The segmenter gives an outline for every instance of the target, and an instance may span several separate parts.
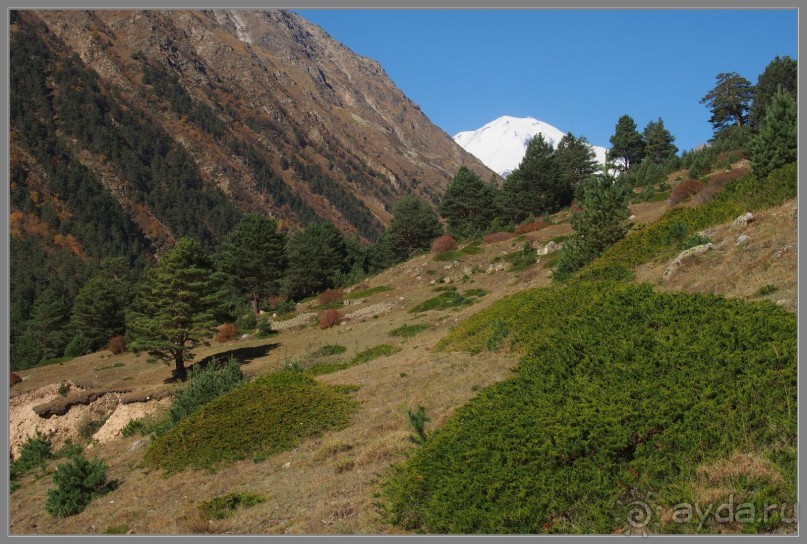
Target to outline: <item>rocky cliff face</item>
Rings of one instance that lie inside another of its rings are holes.
[[[23,11],[12,17],[12,35],[22,27],[35,28],[53,57],[53,73],[71,56],[82,69],[97,74],[97,94],[106,101],[98,120],[88,116],[85,122],[108,123],[112,132],[127,116],[114,114],[115,108],[143,116],[143,125],[168,136],[166,146],[182,148],[198,171],[199,191],[218,192],[237,210],[270,213],[293,227],[321,217],[333,221],[345,232],[356,232],[369,239],[378,235],[389,218],[389,208],[399,196],[412,192],[435,204],[457,169],[465,164],[487,179],[492,172],[435,126],[391,81],[377,62],[361,57],[328,36],[323,30],[292,13],[274,10],[155,11]],[[139,185],[130,170],[83,136],[79,122],[57,126],[56,131],[84,166],[94,173],[148,238],[170,239],[185,232],[174,232],[168,205],[158,209],[126,187]],[[66,95],[73,91],[60,86],[60,79],[49,72],[45,77],[50,93]],[[19,168],[33,170],[35,165],[21,159],[15,162]]]

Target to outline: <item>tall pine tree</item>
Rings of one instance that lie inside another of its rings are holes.
[[[790,94],[781,88],[775,93],[757,132],[753,137],[749,145],[750,151],[750,159],[755,173],[760,177],[766,176],[773,170],[786,164],[797,160],[797,110],[796,103]]]
[[[567,133],[560,141],[555,152],[555,159],[559,165],[560,173],[564,180],[562,185],[570,190],[564,196],[561,204],[564,206],[571,203],[571,199],[577,194],[588,179],[597,171],[598,167],[593,149],[585,137],[576,138],[572,133]]]
[[[270,218],[256,214],[248,214],[243,216],[239,223],[228,236],[219,255],[219,264],[239,292],[247,296],[251,304],[253,313],[257,319],[259,313],[259,303],[262,297],[280,293],[281,284],[287,265],[285,250],[285,235],[278,231],[276,222]]]
[[[469,238],[481,235],[487,230],[496,215],[495,202],[495,188],[485,182],[477,175],[466,167],[461,167],[449,185],[439,207],[440,214],[446,219],[450,233],[457,238]]]
[[[754,128],[758,128],[765,116],[766,109],[770,105],[774,95],[780,86],[797,101],[797,61],[787,56],[781,57],[777,56],[774,60],[770,62],[760,76],[754,89],[753,101],[750,108],[748,119],[749,124]]]
[[[507,178],[502,186],[500,206],[505,220],[518,224],[531,216],[536,216],[557,211],[563,204],[571,201],[571,188],[568,184],[568,180],[561,175],[561,167],[555,159],[553,146],[540,133],[530,140],[523,158],[519,165]]]
[[[348,249],[344,238],[337,228],[329,222],[318,222],[307,225],[304,230],[295,233],[287,240],[286,249],[288,264],[285,288],[293,298],[300,298],[316,294],[324,290],[335,286],[335,281],[339,275],[349,272],[351,263],[348,262]]]
[[[657,164],[662,164],[671,158],[677,153],[678,149],[673,143],[675,138],[664,126],[663,120],[659,117],[657,121],[650,121],[645,128],[643,132],[643,137],[645,141],[645,154],[647,159]]]
[[[392,217],[386,233],[389,246],[394,253],[396,261],[402,261],[408,259],[414,251],[421,249],[428,249],[433,240],[443,234],[443,229],[434,210],[424,202],[412,195],[407,195],[396,202],[392,209]]]
[[[71,325],[76,333],[86,339],[89,350],[95,350],[105,345],[111,337],[125,334],[125,312],[134,295],[133,287],[125,271],[126,263],[124,258],[106,259],[102,266],[102,271],[86,283],[75,298],[71,318]]]
[[[195,239],[186,237],[179,240],[174,248],[160,260],[157,266],[147,270],[137,298],[126,314],[128,345],[134,353],[148,352],[151,360],[161,360],[167,363],[173,362],[175,366],[174,374],[177,379],[185,381],[187,374],[185,363],[193,360],[193,349],[207,336],[212,333],[216,324],[214,317],[222,296],[221,280],[214,271],[212,260]]]
[[[623,115],[619,119],[615,127],[615,134],[609,139],[612,146],[608,151],[607,158],[611,161],[619,161],[618,166],[625,171],[629,170],[631,166],[638,165],[643,159],[645,155],[645,142],[643,137],[637,130],[637,126],[634,120],[628,115]]]
[[[705,104],[710,110],[712,114],[710,121],[716,134],[725,127],[734,125],[742,127],[746,124],[749,107],[754,94],[754,90],[749,80],[734,72],[729,73],[721,73],[716,76],[716,86],[700,100],[700,104]]]
[[[607,167],[603,167],[603,173],[591,177],[583,189],[582,211],[572,215],[571,222],[575,234],[565,241],[554,277],[562,282],[627,234],[629,211],[627,201],[628,187],[608,173]]]

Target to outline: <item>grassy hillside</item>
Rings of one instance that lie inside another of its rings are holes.
[[[743,473],[716,493],[718,499],[733,493],[736,502],[750,501],[760,509],[769,503],[795,502],[796,378],[796,318],[772,303],[752,303],[706,295],[654,293],[649,286],[606,283],[580,283],[571,287],[541,289],[514,295],[481,312],[457,327],[441,344],[442,348],[480,351],[503,330],[509,331],[503,345],[525,354],[514,378],[488,387],[464,407],[395,473],[383,488],[392,520],[408,529],[442,533],[614,533],[626,526],[627,504],[636,500],[667,506],[696,500],[698,466],[719,463],[737,454],[756,455],[768,473],[760,480]],[[697,527],[656,518],[649,530],[687,532]],[[742,526],[750,531],[775,529],[778,522],[774,519]]]

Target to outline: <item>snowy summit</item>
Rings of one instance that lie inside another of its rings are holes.
[[[503,116],[474,131],[464,131],[456,134],[453,138],[460,146],[483,162],[488,167],[505,177],[519,165],[525,154],[527,145],[532,138],[540,133],[552,146],[556,148],[565,133],[556,127],[531,117],[519,118],[507,116]],[[601,164],[605,163],[606,148],[596,146],[592,146],[597,161]]]

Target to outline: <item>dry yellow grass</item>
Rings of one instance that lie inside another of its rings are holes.
[[[663,275],[670,261],[655,261],[639,266],[636,271],[636,281],[650,283],[663,290],[714,293],[736,298],[759,299],[764,298],[775,302],[792,311],[796,311],[797,299],[797,229],[791,215],[796,203],[794,199],[781,206],[765,210],[755,215],[756,219],[746,227],[734,227],[730,221],[710,229],[705,233],[715,245],[715,251],[708,252],[684,264],[664,282]],[[760,297],[755,296],[759,289],[769,285],[776,287],[776,292]],[[743,234],[748,237],[744,243],[736,244],[738,237]]]

